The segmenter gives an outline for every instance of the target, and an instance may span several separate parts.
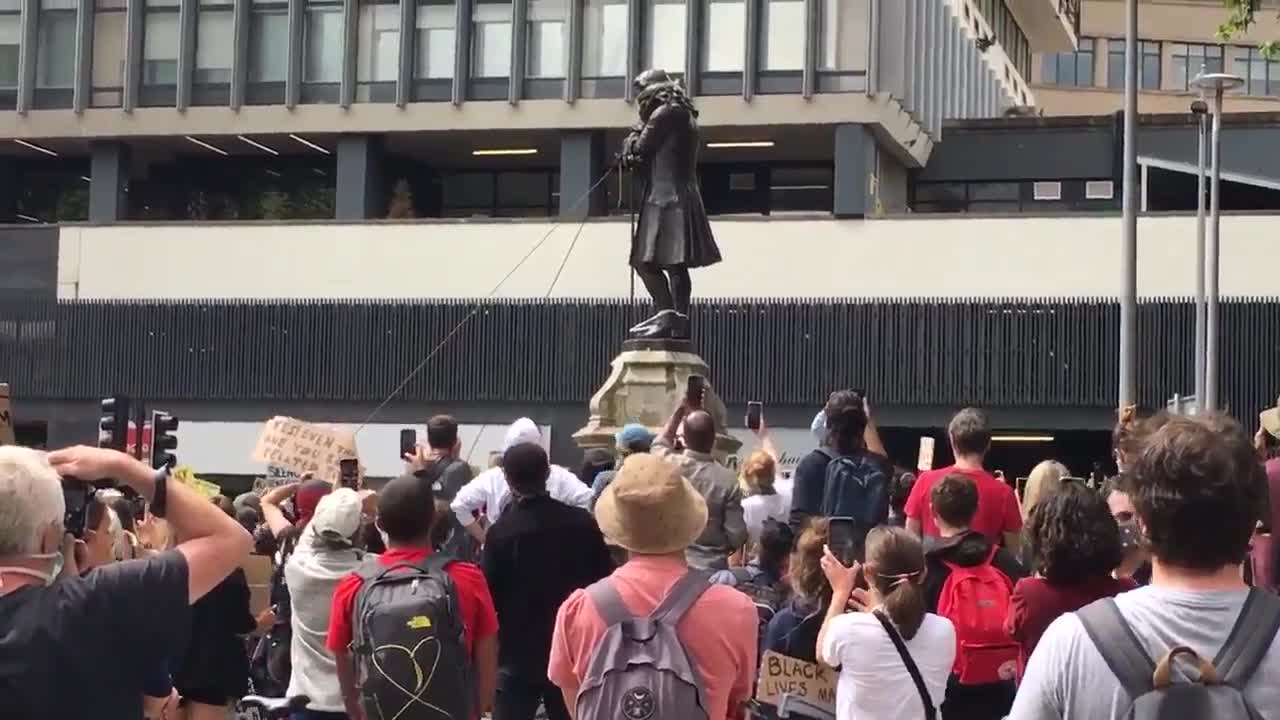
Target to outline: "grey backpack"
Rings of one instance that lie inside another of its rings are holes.
[[[465,645],[457,589],[445,569],[452,560],[437,553],[427,557],[421,564],[402,563],[383,567],[372,557],[356,571],[363,581],[354,603],[352,647],[365,715],[369,720],[465,720],[471,717],[476,695]]]
[[[1130,699],[1131,704],[1123,717],[1132,720],[1261,720],[1263,716],[1244,697],[1243,690],[1271,646],[1280,625],[1280,598],[1255,588],[1250,592],[1222,649],[1211,664],[1186,645],[1171,648],[1157,664],[1153,662],[1119,611],[1114,600],[1109,598],[1092,603],[1076,613],[1090,638]],[[1179,656],[1188,660],[1198,676],[1194,681],[1178,682],[1173,679],[1173,664]]]
[[[677,627],[681,618],[709,586],[706,574],[691,570],[673,585],[665,597],[647,618],[633,617],[608,578],[597,582],[586,590],[607,628],[591,655],[586,676],[578,692],[575,716],[577,720],[707,720],[708,713],[703,684],[677,635]]]

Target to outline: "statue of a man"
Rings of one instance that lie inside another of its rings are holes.
[[[697,172],[699,133],[696,119],[698,114],[679,82],[662,70],[650,69],[635,78],[639,121],[625,141],[622,154],[624,165],[635,173],[632,180],[642,179],[644,191],[632,244],[630,262],[656,304],[657,314],[631,329],[633,339],[667,338],[686,339],[690,337],[689,313],[692,291],[689,269],[717,264],[721,259],[700,194]]]

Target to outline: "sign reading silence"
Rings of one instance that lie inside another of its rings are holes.
[[[277,416],[268,421],[263,427],[252,455],[252,459],[274,466],[286,468],[300,475],[310,473],[315,477],[337,485],[339,480],[339,463],[341,459],[358,458],[354,434],[286,417]]]
[[[781,707],[785,696],[790,698],[791,702],[800,701],[819,710],[834,716],[836,709],[836,688],[837,672],[821,664],[808,662],[767,650],[761,658],[759,681],[755,698],[759,702],[776,707]]]

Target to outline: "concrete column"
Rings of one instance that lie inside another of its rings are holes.
[[[874,136],[865,126],[858,124],[843,124],[835,127],[833,207],[833,214],[838,218],[862,218],[872,211],[874,190],[871,179],[875,175],[877,146]]]
[[[605,188],[603,183],[591,190],[589,197],[583,197],[598,179],[604,168],[605,148],[605,134],[599,131],[584,132],[567,132],[562,135],[561,144],[559,215],[563,218],[580,219],[589,215],[596,216],[605,214]]]
[[[340,220],[358,220],[383,217],[386,211],[382,176],[383,154],[383,137],[379,135],[344,135],[339,138],[337,145],[336,172],[336,196],[335,219]]]
[[[128,145],[112,141],[93,141],[91,145],[91,171],[89,221],[95,223],[113,223],[127,219],[127,191],[131,162],[131,153]]]

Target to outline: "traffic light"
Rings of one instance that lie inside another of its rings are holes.
[[[153,467],[173,466],[176,462],[176,457],[170,452],[177,449],[178,439],[172,434],[179,428],[179,419],[162,411],[153,411],[151,417],[152,434],[151,451],[151,461]]]
[[[100,402],[102,415],[99,423],[98,446],[102,448],[114,449],[122,452],[126,450],[128,430],[130,401],[126,396],[115,395],[108,398],[103,398]]]

